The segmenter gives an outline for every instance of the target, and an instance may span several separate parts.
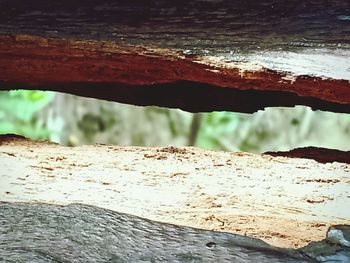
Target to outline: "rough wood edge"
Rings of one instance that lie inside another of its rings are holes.
[[[336,163],[321,164],[311,160],[242,153],[215,152],[189,147],[180,148],[172,147],[155,148],[137,147],[123,147],[107,145],[84,146],[71,148],[45,142],[30,141],[22,137],[0,136],[1,187],[0,200],[12,202],[41,202],[58,204],[85,203],[140,216],[153,220],[181,225],[242,234],[262,239],[271,244],[283,247],[299,247],[323,238],[328,227],[337,224],[349,224],[350,216],[346,216],[347,209],[341,208],[350,197],[350,193],[347,186],[350,182],[350,165],[343,163]],[[255,174],[263,176],[256,183]],[[142,198],[139,194],[150,193]],[[292,189],[299,189],[294,195]],[[162,198],[155,197],[162,192]],[[265,196],[262,200],[259,192]],[[146,167],[153,167],[151,171]]]
[[[225,110],[247,112],[254,112],[268,106],[283,106],[306,105],[316,109],[340,112],[350,112],[350,81],[310,76],[297,76],[290,72],[282,72],[260,67],[255,69],[244,64],[236,63],[214,62],[206,57],[192,56],[188,57],[177,50],[172,50],[138,46],[122,46],[108,41],[79,40],[52,38],[47,38],[29,35],[0,35],[0,89],[4,90],[24,88],[50,90],[139,105],[154,105],[178,108],[194,112],[202,111]]]

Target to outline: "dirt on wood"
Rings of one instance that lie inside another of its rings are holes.
[[[84,203],[139,216],[153,220],[205,229],[236,233],[259,238],[275,246],[296,248],[323,239],[329,226],[336,224],[350,224],[350,164],[336,162],[323,164],[312,160],[243,153],[209,151],[191,147],[178,148],[174,147],[157,148],[135,147],[124,147],[105,145],[66,147],[45,142],[35,142],[18,137],[2,136],[0,140],[0,200],[12,202],[41,202],[57,204]]]

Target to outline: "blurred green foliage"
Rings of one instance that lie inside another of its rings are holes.
[[[307,107],[298,106],[293,108],[270,108],[251,114],[246,114],[230,112],[217,112],[193,114],[179,110],[155,107],[139,107],[112,102],[79,97],[66,94],[38,91],[21,91],[0,92],[0,134],[13,133],[36,139],[47,139],[62,144],[73,146],[78,145],[99,143],[125,145],[156,146],[175,145],[173,146],[194,145],[203,148],[219,150],[257,152],[289,150],[298,147],[313,146],[349,150],[350,144],[350,115],[317,111],[313,111]],[[332,137],[328,132],[331,128]]]
[[[204,114],[201,122],[201,126],[199,132],[197,140],[197,145],[203,148],[214,149],[229,150],[229,144],[226,139],[228,134],[232,134],[236,128],[238,123],[238,118],[236,113],[228,112],[211,112],[213,113]]]
[[[45,107],[54,97],[54,93],[50,92],[25,90],[15,90],[11,91],[0,91],[0,134],[7,134],[9,133],[21,135],[32,138],[39,139],[48,139],[50,134],[49,130],[43,127],[42,122],[36,118],[35,113]]]

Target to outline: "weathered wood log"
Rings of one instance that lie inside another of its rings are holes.
[[[331,228],[325,240],[297,250],[277,248],[269,245],[259,240],[243,236],[189,228],[154,222],[130,215],[115,212],[91,206],[74,204],[65,207],[45,204],[30,204],[6,203],[0,202],[0,260],[12,262],[160,262],[205,262],[268,263],[272,262],[276,263],[337,262],[347,262],[350,257],[349,236],[350,226],[336,226]]]
[[[268,106],[292,106],[298,104],[307,105],[317,109],[341,112],[350,112],[350,21],[350,5],[348,1],[338,0],[323,1],[311,0],[300,1],[296,0],[280,1],[271,0],[253,1],[180,1],[173,2],[156,0],[150,2],[132,1],[93,0],[80,2],[64,0],[54,4],[39,0],[28,1],[20,0],[14,1],[0,0],[0,90],[21,88],[53,90],[86,96],[141,105],[155,105],[180,108],[190,111],[228,110],[246,112],[253,112]]]
[[[10,202],[39,202],[59,204],[84,203],[139,216],[157,221],[211,230],[216,230],[242,234],[261,239],[273,245],[284,247],[301,247],[311,242],[323,239],[329,226],[337,224],[350,224],[350,211],[348,207],[350,199],[350,164],[336,162],[323,164],[312,160],[243,153],[215,152],[191,147],[181,148],[169,147],[161,148],[125,147],[102,145],[74,147],[66,147],[44,142],[35,142],[16,137],[2,136],[0,142],[0,200]]]

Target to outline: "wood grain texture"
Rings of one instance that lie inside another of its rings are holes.
[[[191,147],[178,148],[174,147],[153,148],[141,147],[124,147],[105,145],[66,147],[44,142],[36,142],[17,137],[0,136],[0,200],[8,202],[38,202],[58,204],[84,203],[139,216],[153,220],[205,229],[237,233],[261,239],[273,245],[285,247],[301,247],[312,241],[323,240],[328,226],[336,224],[349,224],[350,212],[347,205],[350,199],[350,164],[336,162],[324,164],[312,160],[235,152],[221,152],[209,151]]]
[[[252,112],[267,106],[291,106],[300,104],[331,111],[350,112],[350,17],[350,4],[346,1],[299,1],[295,0],[281,1],[266,0],[262,1],[193,1],[189,2],[181,1],[174,3],[167,1],[130,1],[92,0],[82,3],[65,0],[58,3],[49,3],[38,0],[29,2],[21,0],[11,1],[1,0],[0,5],[0,89],[24,88],[56,90],[75,94],[142,105],[156,105],[180,108],[191,111],[230,110]]]
[[[179,263],[208,262],[263,263],[304,263],[347,262],[350,257],[350,248],[340,241],[349,242],[350,226],[334,226],[330,228],[325,239],[320,242],[315,242],[306,247],[299,249],[287,249],[272,247],[260,240],[241,235],[204,230],[156,222],[134,216],[92,206],[79,204],[73,204],[65,206],[41,203],[12,203],[0,202],[0,258],[9,262],[45,262],[49,263],[60,262],[167,262]],[[341,232],[337,235],[332,235],[333,231]]]
[[[116,41],[137,44],[157,45],[163,47],[191,50],[195,53],[204,53],[208,51],[215,55],[219,52],[236,52],[245,51],[249,53],[256,50],[266,49],[275,50],[281,49],[288,50],[301,47],[348,47],[350,39],[350,32],[349,19],[350,5],[348,1],[338,0],[289,0],[285,1],[271,0],[257,1],[253,0],[241,1],[204,0],[186,1],[182,0],[174,2],[162,0],[145,1],[107,0],[72,1],[66,0],[53,3],[41,0],[24,1],[20,0],[0,0],[1,24],[0,28],[2,33],[14,32],[54,37],[70,37],[82,39],[92,39]]]

